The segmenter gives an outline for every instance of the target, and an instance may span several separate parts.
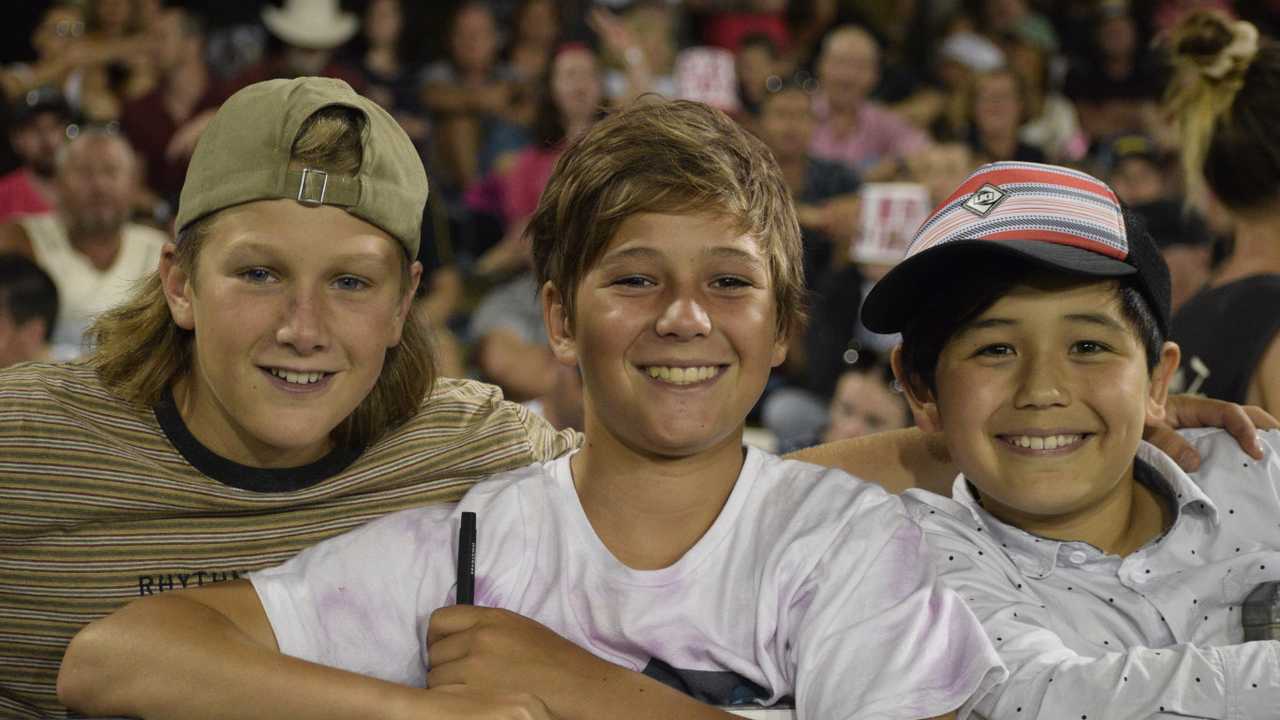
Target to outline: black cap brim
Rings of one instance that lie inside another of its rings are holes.
[[[1086,277],[1118,277],[1135,274],[1138,270],[1132,265],[1093,251],[1057,243],[1034,240],[986,240],[975,239],[953,241],[941,246],[931,248],[901,262],[875,284],[861,307],[861,321],[871,331],[884,334],[901,332],[920,307],[925,296],[924,290],[935,285],[938,278],[956,272],[961,259],[969,263],[982,257],[1010,257],[1021,258],[1046,269],[1057,270]]]

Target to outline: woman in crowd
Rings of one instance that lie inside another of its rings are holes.
[[[1262,406],[1274,414],[1280,410],[1280,260],[1280,212],[1275,201],[1280,194],[1280,142],[1272,125],[1280,113],[1280,42],[1261,36],[1251,23],[1231,20],[1219,12],[1203,11],[1189,16],[1177,27],[1170,41],[1176,71],[1166,108],[1178,119],[1183,165],[1192,197],[1205,197],[1226,210],[1234,225],[1234,253],[1220,265],[1208,288],[1187,302],[1175,317],[1171,335],[1183,348],[1180,388],[1218,398]]]

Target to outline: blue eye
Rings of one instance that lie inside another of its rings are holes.
[[[265,283],[273,280],[273,274],[265,268],[259,267],[252,267],[241,271],[237,274],[242,278],[252,283]]]

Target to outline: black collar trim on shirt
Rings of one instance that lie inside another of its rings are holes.
[[[336,448],[323,457],[309,464],[290,468],[260,468],[243,465],[219,456],[201,443],[189,430],[178,411],[170,388],[166,388],[164,395],[154,410],[158,422],[167,437],[184,459],[200,472],[212,479],[229,486],[254,492],[268,493],[297,491],[313,486],[344,471],[360,456],[364,448]]]

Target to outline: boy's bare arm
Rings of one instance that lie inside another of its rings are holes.
[[[279,653],[274,636],[255,591],[246,580],[188,591],[168,593],[138,600],[85,628],[73,639],[64,658],[58,681],[59,701],[93,717],[125,715],[146,718],[267,718],[290,717],[326,718],[472,717],[550,719],[542,703],[532,697],[513,695],[501,698],[460,687],[426,691],[299,660]]]
[[[891,492],[898,493],[915,486],[943,495],[949,495],[951,483],[957,473],[940,433],[928,434],[913,427],[833,442],[790,453],[789,458],[840,469],[858,477],[878,483]]]

